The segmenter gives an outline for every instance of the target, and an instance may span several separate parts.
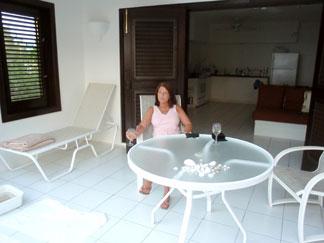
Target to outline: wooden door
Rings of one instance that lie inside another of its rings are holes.
[[[186,18],[186,10],[183,8],[160,7],[156,8],[146,8],[126,9],[120,10],[120,20],[121,32],[120,36],[121,54],[121,93],[122,115],[122,127],[123,141],[125,141],[125,131],[127,128],[134,127],[140,122],[139,101],[139,95],[144,94],[154,94],[155,88],[160,81],[167,81],[171,83],[174,89],[176,94],[180,94],[184,104],[186,104],[187,77],[186,72],[187,72],[186,41],[187,37]]]
[[[322,13],[322,19],[321,23],[320,36],[318,46],[317,56],[315,69],[313,86],[312,91],[312,95],[309,118],[306,136],[305,145],[311,145],[324,146],[324,16]],[[312,171],[316,169],[318,164],[318,160],[321,153],[320,151],[305,151],[303,157],[302,168],[303,170]]]

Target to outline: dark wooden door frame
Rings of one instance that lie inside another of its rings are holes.
[[[193,11],[223,10],[226,9],[239,9],[261,7],[270,7],[281,6],[298,5],[323,3],[323,0],[227,0],[223,1],[219,1],[205,2],[182,4],[162,5],[158,6],[154,6],[155,8],[171,6],[176,7],[187,8],[188,12]],[[124,24],[123,11],[126,9],[120,9],[119,12],[120,34],[120,75],[121,80],[120,84],[121,88],[121,106],[122,110],[121,115],[122,127],[121,131],[122,133],[122,141],[125,142],[125,120],[123,116],[124,112],[125,99],[124,84],[124,63],[123,54],[125,50],[123,45],[124,41],[124,37],[123,33],[124,29]],[[186,63],[186,67],[188,63],[188,52],[189,40],[187,40],[185,49],[187,54]],[[143,7],[141,8],[148,8],[153,6]],[[187,16],[187,20],[189,24],[189,19]],[[187,86],[187,84],[184,85]]]
[[[324,129],[324,70],[324,12],[322,12],[321,30],[320,32],[318,44],[316,61],[315,66],[313,83],[312,96],[310,107],[309,120],[308,120],[306,137],[305,144],[306,145],[324,146],[324,135],[323,137]],[[303,158],[301,168],[303,170],[309,171],[313,171],[317,169],[320,155],[322,154],[322,151],[305,151],[303,154]]]
[[[122,133],[124,136],[126,127],[134,127],[140,122],[139,113],[139,95],[146,94],[154,94],[154,90],[159,81],[167,81],[171,83],[176,94],[180,94],[185,105],[186,104],[187,90],[186,84],[187,76],[187,59],[186,40],[188,37],[186,33],[186,9],[182,8],[174,8],[169,7],[153,7],[125,9],[120,9],[120,23],[122,28],[120,32],[121,60],[121,90],[122,120]],[[165,33],[166,38],[160,38],[161,33]],[[156,56],[148,54],[151,50]],[[151,63],[147,62],[151,59]]]

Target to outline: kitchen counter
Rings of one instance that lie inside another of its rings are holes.
[[[244,103],[249,104],[256,104],[258,96],[258,89],[254,89],[254,84],[256,80],[260,80],[262,83],[267,84],[269,79],[268,77],[263,77],[239,76],[233,75],[227,76],[216,75],[218,76],[212,76],[208,78],[207,87],[207,94],[208,100],[220,102]]]
[[[247,75],[241,76],[243,75],[218,75],[212,74],[214,75],[210,75],[210,77],[233,77],[248,78],[256,78],[269,79],[269,76],[261,76]]]
[[[224,75],[216,74],[211,74],[207,76],[207,78],[210,77],[233,77],[250,78],[257,78],[268,79],[268,81],[270,77],[268,76],[251,75],[247,75],[241,76],[243,75],[225,74],[227,75],[223,74]],[[195,76],[189,75],[190,80],[192,78],[199,78],[199,75],[193,75]]]

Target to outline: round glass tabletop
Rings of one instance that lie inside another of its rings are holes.
[[[252,186],[264,180],[270,175],[273,165],[273,157],[264,149],[254,144],[241,140],[227,137],[225,141],[220,141],[216,144],[210,135],[201,134],[196,138],[186,138],[186,134],[180,134],[149,139],[132,147],[128,153],[128,162],[130,167],[135,173],[144,178],[153,182],[167,186],[201,191],[218,190],[230,190]]]

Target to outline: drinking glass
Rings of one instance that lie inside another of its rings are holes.
[[[219,123],[213,123],[212,128],[212,132],[215,136],[215,141],[217,144],[217,138],[218,136],[221,132],[221,124]]]
[[[130,128],[127,130],[127,134],[136,133],[136,130],[134,128]],[[133,146],[134,144],[133,145],[133,140],[127,139],[127,145],[129,146]]]

